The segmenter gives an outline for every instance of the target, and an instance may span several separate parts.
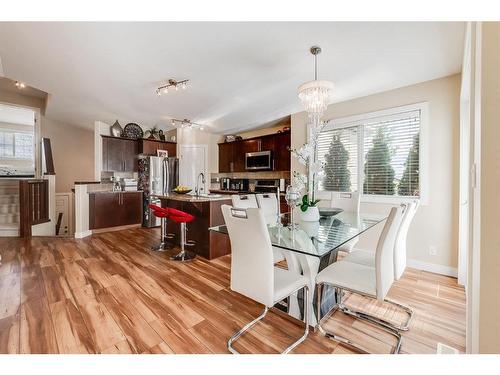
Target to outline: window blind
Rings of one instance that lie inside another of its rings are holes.
[[[348,192],[358,190],[358,126],[344,128],[324,131],[318,136],[318,159],[324,163],[325,169],[325,177],[319,184],[319,190]]]
[[[420,110],[416,110],[397,114],[370,119],[363,122],[363,140],[364,160],[363,193],[373,195],[419,196],[419,145],[420,123]]]

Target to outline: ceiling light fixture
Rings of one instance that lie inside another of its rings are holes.
[[[185,119],[181,120],[177,119],[171,119],[171,125],[176,127],[185,128],[195,129],[200,130],[204,130],[204,125],[193,122],[191,120]]]
[[[181,89],[185,90],[187,87],[187,83],[190,79],[180,80],[182,81],[177,81],[174,79],[169,79],[167,84],[158,87],[156,90],[157,95],[160,96],[163,94],[167,94],[169,90],[169,88],[174,89],[178,91],[180,87]]]
[[[321,48],[318,46],[314,46],[310,48],[310,52],[314,55],[314,80],[303,84],[298,89],[298,96],[306,110],[310,119],[313,124],[319,125],[322,116],[328,105],[333,87],[333,82],[317,79],[317,55],[321,53]]]
[[[15,85],[16,87],[20,89],[24,89],[26,86],[23,82],[17,81],[16,80]]]

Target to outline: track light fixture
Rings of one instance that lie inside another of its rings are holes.
[[[180,120],[178,119],[171,119],[170,121],[172,126],[183,128],[187,128],[200,130],[204,130],[204,125],[196,123],[193,122],[187,119]]]
[[[25,83],[18,81],[16,81],[15,84],[16,87],[20,89],[24,89],[26,87]]]
[[[156,93],[159,97],[160,96],[169,92],[169,90],[173,90],[178,91],[180,87],[180,89],[185,90],[187,87],[187,83],[190,79],[180,80],[182,81],[177,81],[174,79],[169,79],[167,84],[160,86],[156,89]]]

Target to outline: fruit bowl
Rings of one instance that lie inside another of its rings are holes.
[[[193,190],[187,187],[181,186],[177,186],[177,187],[173,189],[173,193],[174,192],[178,194],[186,194],[192,191]]]

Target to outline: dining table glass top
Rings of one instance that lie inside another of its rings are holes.
[[[290,220],[290,213],[281,214],[275,221],[271,218],[267,218],[268,224],[267,226],[272,245],[287,250],[317,257],[322,257],[327,255],[334,250],[386,219],[387,215],[378,215],[359,213],[345,212],[341,212],[333,216],[321,217],[319,222],[307,222],[296,220],[293,230],[288,224]],[[209,228],[210,230],[222,233],[228,234],[226,224]]]

